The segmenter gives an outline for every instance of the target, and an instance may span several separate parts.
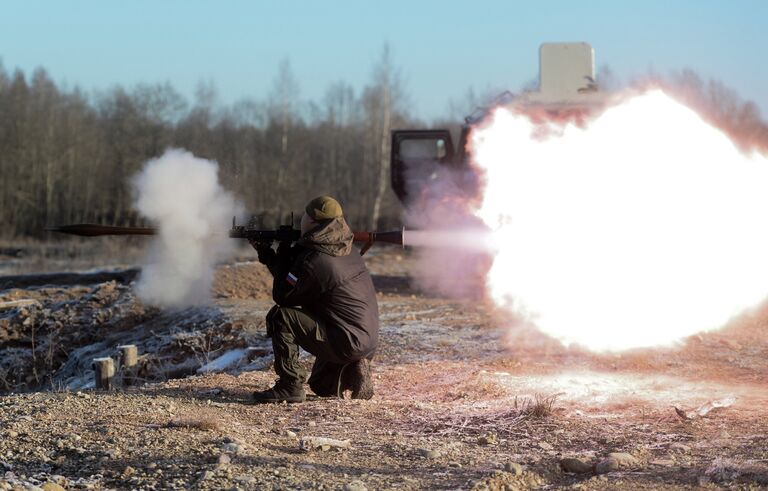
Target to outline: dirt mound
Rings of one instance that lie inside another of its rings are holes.
[[[21,276],[25,288],[11,288],[0,292],[0,349],[3,353],[0,363],[0,392],[19,391],[44,388],[81,388],[91,383],[91,360],[98,357],[114,356],[117,345],[136,344],[141,354],[139,375],[141,380],[163,380],[193,373],[230,351],[265,344],[264,336],[257,331],[263,324],[263,313],[252,319],[242,316],[235,318],[217,306],[203,306],[172,311],[161,311],[137,300],[130,281],[137,276],[135,270],[122,270],[112,273],[71,273]],[[219,267],[214,287],[216,298],[262,300],[267,301],[271,296],[271,282],[268,271],[259,263],[240,263]],[[113,275],[127,281],[96,282],[105,275]],[[58,282],[62,286],[49,286]]]
[[[264,265],[254,261],[222,265],[217,269],[213,286],[215,298],[253,299],[264,300],[271,300],[272,282],[272,277]]]
[[[140,272],[136,268],[78,273],[74,272],[7,276],[0,280],[0,314],[0,392],[86,387],[91,381],[93,357],[115,356],[117,345],[136,344],[141,354],[140,378],[148,382],[189,375],[212,363],[213,369],[241,354],[233,363],[243,367],[259,361],[243,359],[244,353],[235,350],[269,345],[263,334],[264,314],[271,305],[272,278],[266,267],[256,261],[241,261],[218,266],[212,291],[217,304],[164,312],[136,299],[132,287]],[[375,275],[374,280],[380,292],[386,295],[414,294],[406,274],[409,258],[393,250],[373,250],[369,256]],[[238,301],[256,302],[255,310],[238,308]]]

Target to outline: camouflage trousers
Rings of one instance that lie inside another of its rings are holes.
[[[343,366],[356,360],[341,356],[336,347],[329,339],[325,324],[310,313],[299,308],[274,306],[267,315],[266,319],[268,336],[272,339],[275,371],[282,381],[303,384],[307,379],[307,372],[299,362],[299,347],[316,357],[308,383],[313,392],[320,396],[338,396],[338,383]]]

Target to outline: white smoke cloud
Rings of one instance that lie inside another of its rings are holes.
[[[523,315],[543,331],[566,344],[577,344],[596,351],[616,351],[657,346],[670,346],[696,333],[721,328],[731,319],[768,299],[768,229],[763,225],[768,204],[768,157],[758,154],[743,154],[724,133],[705,122],[698,114],[657,89],[619,101],[584,126],[569,124],[548,135],[528,117],[500,108],[486,126],[474,130],[471,141],[474,164],[484,172],[486,185],[479,214],[492,230],[499,249],[488,277],[492,298],[518,315]]]
[[[510,326],[526,322],[566,345],[574,344],[596,351],[621,351],[654,346],[671,346],[696,333],[713,330],[768,299],[768,233],[762,224],[768,205],[768,157],[759,153],[743,154],[725,134],[705,122],[698,114],[657,90],[619,100],[585,125],[540,124],[517,112],[501,109],[471,132],[471,167],[479,176],[478,198],[466,192],[461,171],[428,167],[416,169],[407,224],[421,230],[405,231],[406,245],[418,246],[414,282],[423,289],[464,299],[485,294],[510,312]]]
[[[491,265],[491,257],[488,246],[489,230],[472,212],[475,207],[472,194],[466,189],[475,185],[471,171],[453,169],[434,163],[422,162],[420,167],[407,169],[410,185],[408,192],[412,198],[405,217],[407,228],[404,238],[406,245],[415,247],[416,262],[412,272],[414,284],[421,290],[461,299],[477,299],[485,296],[485,276]]]
[[[169,307],[182,307],[205,303],[209,300],[215,264],[234,250],[234,241],[227,236],[228,225],[232,216],[238,214],[240,207],[231,194],[222,188],[218,180],[218,166],[216,162],[194,157],[192,153],[179,149],[169,149],[160,158],[149,160],[142,171],[131,180],[136,192],[135,205],[138,211],[158,227],[159,233],[153,243],[137,285],[137,294],[144,302]]]

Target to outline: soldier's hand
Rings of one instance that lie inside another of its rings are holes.
[[[291,242],[283,241],[278,244],[277,250],[277,254],[278,258],[282,261],[290,261],[292,252],[292,247]]]
[[[254,248],[257,252],[259,262],[263,264],[267,264],[275,255],[270,243],[261,242],[253,240],[249,240],[250,243]]]

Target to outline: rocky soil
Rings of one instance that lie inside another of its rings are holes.
[[[304,404],[259,406],[249,404],[250,392],[268,387],[273,382],[263,317],[270,306],[267,272],[256,262],[240,262],[219,268],[213,305],[177,312],[163,312],[140,304],[131,293],[130,280],[113,279],[86,284],[3,287],[0,302],[32,301],[0,310],[0,364],[4,371],[5,395],[0,396],[0,489],[480,489],[762,489],[768,486],[768,307],[736,319],[722,331],[695,336],[675,348],[602,356],[562,346],[483,303],[451,300],[418,292],[410,286],[411,257],[393,250],[367,257],[379,294],[383,342],[374,364],[376,396],[370,401],[313,398]],[[138,345],[143,360],[140,383],[106,392],[89,389],[91,357],[114,354],[115,346],[129,342]],[[235,362],[211,363],[234,352]]]

